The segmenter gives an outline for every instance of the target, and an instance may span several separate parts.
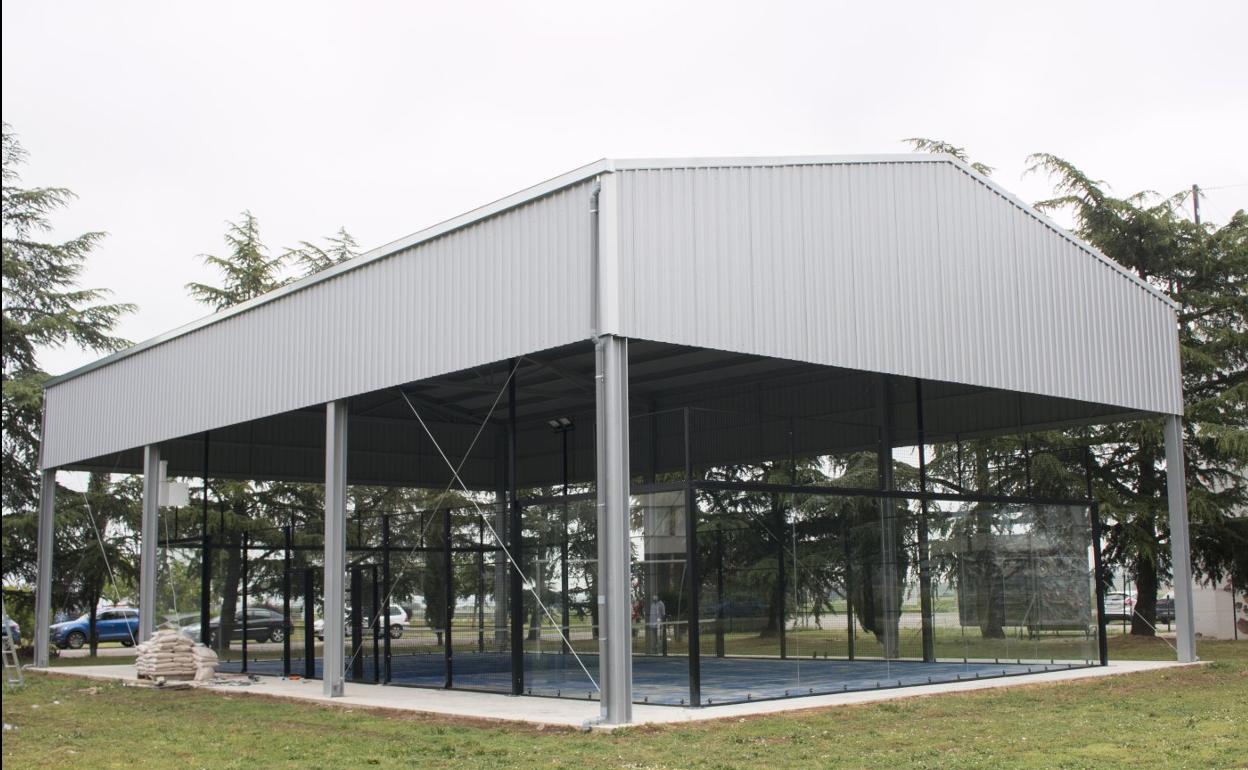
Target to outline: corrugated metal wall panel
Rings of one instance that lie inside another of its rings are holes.
[[[1173,309],[1168,304],[1022,206],[953,163],[891,161],[813,165],[639,169],[620,171],[619,192],[622,332],[632,337],[1059,397],[1161,413],[1181,412]]]
[[[573,342],[588,335],[590,282],[588,201],[596,173],[618,174],[617,197],[603,202],[618,234],[619,279],[622,333],[631,337],[1099,403],[1132,410],[1175,413],[1182,409],[1173,308],[1000,190],[950,160],[913,158],[602,162],[526,192],[437,228],[431,240],[408,239],[318,283],[299,288],[65,378],[49,387],[44,464],[56,466]]]
[[[119,450],[169,439],[574,342],[587,336],[591,274],[589,197],[593,181],[586,181],[349,271],[53,385],[47,391],[47,420],[43,464],[52,468]]]

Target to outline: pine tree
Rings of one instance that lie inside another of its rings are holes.
[[[995,169],[985,164],[971,160],[967,151],[963,148],[941,140],[918,137],[914,137],[903,140],[906,144],[910,144],[915,151],[950,155],[968,164],[976,171],[985,176],[991,176]]]
[[[300,267],[304,276],[311,275],[353,258],[359,255],[358,244],[345,227],[340,227],[336,234],[325,239],[327,246],[321,247],[307,241],[301,241],[298,247],[287,250],[285,257]]]
[[[1092,178],[1069,162],[1049,153],[1030,156],[1031,170],[1047,173],[1054,181],[1056,196],[1036,204],[1041,210],[1069,212],[1075,218],[1075,233],[1171,298],[1179,307],[1179,327],[1185,408],[1185,452],[1194,573],[1216,581],[1229,574],[1237,585],[1248,584],[1248,518],[1238,514],[1248,508],[1248,321],[1248,217],[1240,210],[1223,226],[1199,225],[1182,215],[1188,193],[1163,198],[1149,191],[1115,199],[1104,182]],[[1157,592],[1170,571],[1162,425],[1157,420],[1145,420],[1074,431],[1052,432],[969,443],[966,454],[978,463],[1009,467],[1014,457],[1028,455],[1028,482],[1047,485],[1043,493],[1066,497],[1081,474],[1081,462],[1072,450],[1081,444],[1093,446],[1094,492],[1106,521],[1105,563],[1125,567],[1137,587],[1132,634],[1153,635]],[[940,140],[910,139],[916,150],[951,154],[970,163],[965,149]],[[1006,475],[992,492],[1016,494],[1020,479]],[[1032,454],[1046,458],[1044,463],[1032,462]],[[972,163],[983,174],[992,169]]]
[[[261,239],[258,219],[248,210],[243,210],[239,222],[228,222],[224,239],[229,249],[227,256],[199,255],[204,262],[222,274],[221,286],[189,282],[186,287],[193,298],[220,311],[258,297],[281,286],[284,282],[281,274],[286,262],[286,253],[271,259]],[[213,484],[222,530],[215,535],[224,540],[226,559],[219,590],[222,600],[216,646],[220,649],[229,648],[234,631],[243,558],[240,539],[236,533],[256,517],[261,500],[254,485],[244,481],[226,481]]]
[[[1031,157],[1032,170],[1045,172],[1055,180],[1056,197],[1037,204],[1043,210],[1067,210],[1075,217],[1075,232],[1115,261],[1168,295],[1178,306],[1185,414],[1185,451],[1194,573],[1213,579],[1244,570],[1240,554],[1248,549],[1248,536],[1234,516],[1248,504],[1248,271],[1248,219],[1241,210],[1223,227],[1199,226],[1179,213],[1185,195],[1162,198],[1148,191],[1117,199],[1100,183],[1067,161],[1044,153]],[[1137,586],[1132,634],[1153,635],[1157,591],[1170,572],[1162,428],[1157,420],[1142,421],[1097,427],[1090,438],[1097,448],[1093,470],[1103,514],[1111,521],[1106,534],[1109,561],[1126,566]]]
[[[74,199],[72,191],[58,187],[20,188],[19,167],[28,157],[7,122],[2,130],[3,302],[3,452],[2,485],[4,576],[6,582],[35,583],[38,492],[38,465],[42,420],[42,388],[49,376],[38,363],[39,351],[71,344],[96,352],[111,352],[129,343],[111,333],[120,318],[134,309],[130,304],[103,302],[106,290],[77,288],[86,259],[105,234],[91,231],[59,244],[41,239],[51,230],[50,215]],[[54,541],[54,563],[69,564],[89,546],[99,551],[95,537],[73,523],[82,518],[74,506],[59,504],[65,497],[61,489],[55,515],[58,536]],[[69,569],[54,575],[53,606],[81,606],[79,586],[71,585]]]
[[[67,205],[75,196],[69,189],[54,187],[21,188],[18,168],[27,157],[11,127],[5,122],[2,141],[3,180],[3,512],[30,511],[36,505],[38,448],[42,409],[42,387],[49,375],[38,366],[38,350],[73,344],[94,352],[112,352],[129,343],[111,332],[120,318],[135,309],[130,304],[100,302],[109,294],[103,289],[78,289],[77,283],[89,254],[105,235],[101,232],[88,232],[61,243],[44,242],[40,237],[51,229],[49,214]]]
[[[224,239],[229,249],[229,255],[224,257],[207,254],[199,255],[206,265],[218,269],[223,275],[222,285],[216,286],[200,283],[188,283],[186,287],[193,298],[219,311],[260,296],[282,285],[281,273],[286,261],[286,254],[269,259],[267,249],[261,241],[258,220],[249,210],[244,210],[239,222],[227,222],[227,230]]]

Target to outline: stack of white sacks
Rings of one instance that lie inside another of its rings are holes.
[[[196,644],[190,639],[171,629],[160,629],[150,639],[137,647],[136,669],[139,677],[151,679],[193,679],[200,681],[211,679],[215,672],[217,656],[211,649]]]
[[[207,681],[213,679],[218,659],[217,653],[211,649],[201,644],[197,644],[192,647],[192,653],[195,663],[195,681]]]

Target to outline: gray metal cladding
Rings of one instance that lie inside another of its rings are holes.
[[[815,163],[618,170],[621,331],[631,337],[1057,397],[1162,413],[1182,413],[1174,310],[1168,302],[1117,267],[961,164],[942,159]]]
[[[594,182],[603,177],[603,296],[613,304],[607,330],[627,337],[1107,405],[1118,411],[1182,412],[1174,307],[1159,295],[956,160],[933,156],[875,157],[654,161],[601,161],[381,249],[322,275],[55,380],[48,386],[43,466],[55,467],[576,342],[590,335],[592,289],[589,201]]]
[[[591,274],[589,200],[592,181],[584,181],[364,264],[51,385],[46,392],[48,415],[42,460],[44,467],[56,467],[119,450],[170,439],[565,344],[587,337]]]

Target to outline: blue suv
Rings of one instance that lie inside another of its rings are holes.
[[[133,608],[112,608],[97,612],[96,626],[97,642],[119,641],[126,646],[131,646],[139,636],[139,611]],[[60,648],[80,649],[88,642],[90,626],[88,614],[84,614],[77,619],[52,625],[50,629],[50,641]]]

